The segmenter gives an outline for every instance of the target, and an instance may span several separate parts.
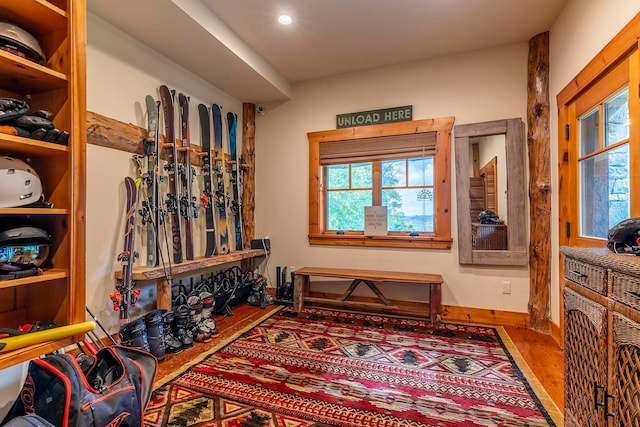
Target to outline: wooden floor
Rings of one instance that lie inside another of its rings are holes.
[[[563,352],[550,336],[538,333],[525,328],[517,327],[504,327],[523,357],[542,385],[561,411],[563,411]],[[254,323],[269,312],[279,307],[273,306],[268,307],[264,310],[244,304],[234,308],[232,317],[215,316],[220,335],[208,343],[196,343],[192,349],[186,350],[176,355],[168,355],[165,361],[159,364],[157,379],[160,379],[177,370],[184,369],[185,365],[205,351],[236,334],[247,326]]]

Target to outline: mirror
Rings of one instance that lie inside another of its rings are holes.
[[[459,125],[454,126],[457,189],[456,194],[457,206],[459,263],[474,265],[528,265],[526,241],[526,211],[524,173],[525,169],[524,124],[520,118]],[[479,221],[478,214],[482,211],[493,210],[499,216],[492,221]]]

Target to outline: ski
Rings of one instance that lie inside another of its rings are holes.
[[[233,212],[235,221],[235,250],[239,251],[243,249],[242,231],[242,158],[240,153],[237,149],[236,133],[237,127],[237,115],[231,112],[227,112],[227,118],[229,137],[229,152],[231,159],[231,183],[232,187],[231,208]]]
[[[199,103],[198,108],[201,131],[201,136],[202,158],[203,164],[202,168],[203,182],[203,194],[201,198],[202,205],[205,212],[205,221],[206,225],[205,236],[206,240],[205,257],[210,257],[216,254],[216,234],[214,218],[214,212],[212,187],[211,142],[211,136],[209,114],[207,106]]]
[[[120,312],[119,319],[119,324],[125,324],[129,322],[129,307],[134,305],[140,293],[140,289],[134,289],[135,284],[132,280],[132,276],[133,264],[138,257],[134,244],[136,211],[137,203],[137,183],[130,177],[125,177],[124,181],[126,192],[125,219],[124,238],[124,251],[117,256],[118,261],[122,263],[122,276],[120,284],[116,285],[117,292],[109,294],[115,310]]]
[[[146,170],[143,176],[142,184],[143,192],[141,215],[142,215],[142,222],[146,227],[146,236],[147,252],[146,265],[150,267],[158,266],[158,241],[157,228],[161,220],[161,210],[159,207],[159,176],[158,172],[159,144],[158,122],[160,107],[160,102],[155,100],[152,96],[146,96],[145,99],[147,111],[148,125],[148,137],[143,141],[144,151],[144,158],[146,161]]]
[[[180,224],[179,202],[180,198],[176,175],[178,170],[177,157],[176,142],[174,134],[174,94],[169,90],[167,86],[163,85],[160,88],[160,95],[162,100],[164,121],[166,142],[163,146],[167,154],[167,162],[164,168],[167,171],[168,179],[169,192],[166,199],[167,213],[171,214],[172,230],[172,241],[173,263],[182,263],[182,242]]]
[[[225,254],[229,253],[228,229],[227,218],[227,201],[225,188],[228,186],[224,184],[228,180],[227,166],[223,146],[223,125],[221,108],[217,104],[213,104],[211,109],[214,134],[214,145],[213,172],[215,175],[214,195],[215,215],[217,234],[217,246],[219,254]]]
[[[182,142],[180,150],[180,172],[183,191],[180,201],[180,208],[181,214],[184,218],[185,230],[185,258],[188,260],[194,260],[193,243],[193,219],[197,217],[196,197],[193,196],[192,187],[194,172],[191,164],[189,126],[189,98],[181,92],[178,97],[181,123],[181,140]]]

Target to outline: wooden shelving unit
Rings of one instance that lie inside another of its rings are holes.
[[[0,208],[0,223],[9,216],[25,216],[52,234],[53,242],[49,259],[42,275],[11,280],[0,280],[0,327],[14,328],[21,324],[43,321],[66,325],[85,321],[85,206],[86,120],[86,0],[0,0],[0,20],[16,24],[36,37],[46,56],[46,63],[41,65],[0,50],[0,84],[1,96],[25,100],[32,111],[41,109],[51,111],[55,127],[71,133],[67,146],[8,135],[0,135],[0,155],[10,156],[26,161],[35,169],[42,181],[45,198],[53,203],[53,208]],[[83,337],[75,336],[0,354],[0,369],[19,363],[79,341]]]

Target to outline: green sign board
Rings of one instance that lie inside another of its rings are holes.
[[[336,115],[336,128],[342,128],[389,123],[405,121],[412,121],[412,106],[401,106],[391,108],[358,112],[342,114]]]

